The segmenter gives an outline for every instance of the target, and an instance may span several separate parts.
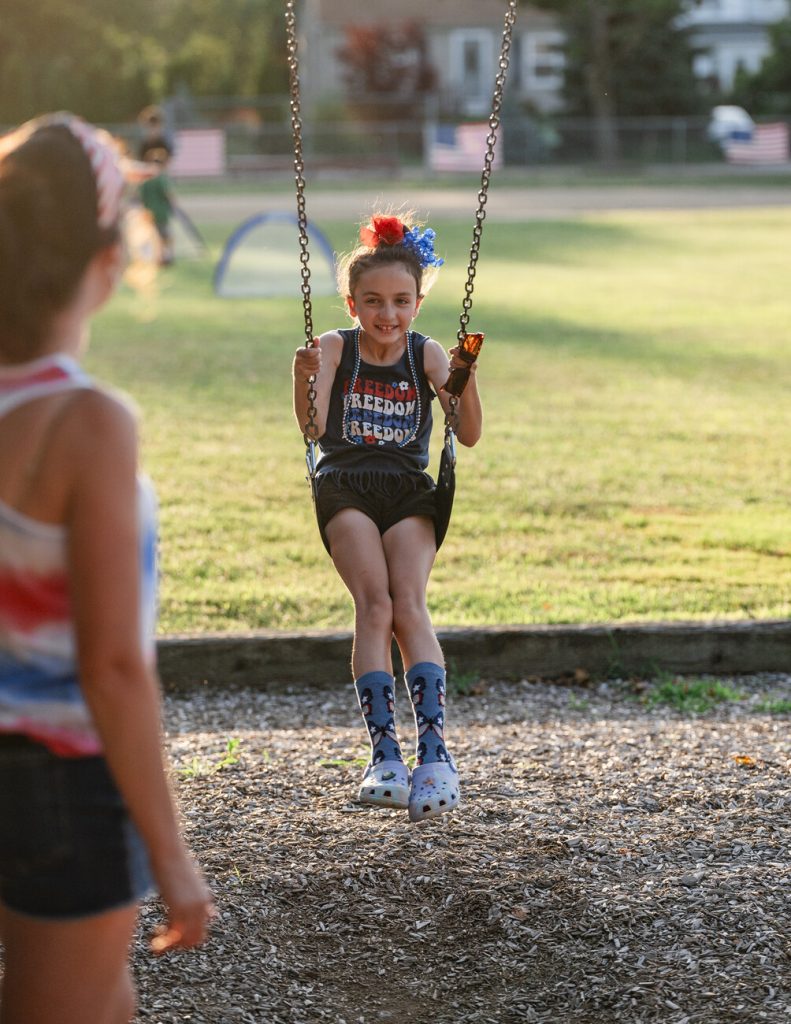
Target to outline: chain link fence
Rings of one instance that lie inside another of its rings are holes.
[[[462,122],[434,116],[429,108],[415,111],[415,117],[363,119],[350,113],[342,105],[328,105],[325,114],[308,113],[304,115],[303,142],[306,171],[377,171],[396,174],[431,173],[430,151],[433,140],[457,127]],[[164,104],[168,125],[173,134],[184,129],[214,127],[224,132],[227,174],[240,177],[266,172],[291,176],[293,169],[293,145],[287,96],[262,99],[171,100]],[[713,167],[725,165],[721,147],[710,137],[708,116],[649,116],[616,119],[612,125],[617,165],[626,169],[657,165],[683,166],[707,164]],[[506,113],[502,116],[499,147],[506,167],[530,170],[544,166],[595,167],[600,165],[596,123],[591,118],[539,117]],[[134,147],[138,126],[123,124],[110,127]]]

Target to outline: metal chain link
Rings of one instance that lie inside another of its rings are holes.
[[[301,271],[301,289],[303,304],[306,347],[314,347],[314,334],[312,316],[309,257],[309,241],[307,227],[302,129],[298,53],[298,39],[295,14],[295,0],[287,0],[285,14],[287,33],[287,53],[289,73],[291,124],[294,148],[294,160]],[[318,434],[316,399],[317,393],[315,386],[316,376],[312,375],[308,380],[307,398],[308,402],[306,430],[304,436],[309,446],[317,440]],[[315,466],[315,453],[310,450],[308,465],[311,470],[311,455]]]
[[[290,87],[291,124],[294,144],[294,159],[303,301],[306,341],[308,348],[314,345],[310,288],[309,245],[305,199],[305,188],[298,64],[298,45],[295,12],[295,0],[287,0],[285,13],[287,32],[287,47]],[[464,341],[468,325],[487,200],[507,73],[509,67],[512,34],[517,12],[517,0],[508,0],[500,54],[491,110],[486,150],[477,207],[459,330],[457,336],[460,343]],[[308,379],[308,419],[305,436],[306,443],[310,444],[317,439],[315,375]],[[455,421],[458,398],[451,396],[449,412],[446,418],[446,436]]]
[[[506,13],[490,116],[488,121],[489,129],[486,141],[487,145],[482,173],[469,260],[468,272],[457,337],[460,344],[464,341],[469,323],[474,283],[476,274],[490,181],[507,73],[509,68],[513,29],[517,12],[517,0],[508,0],[508,9]],[[448,413],[445,421],[446,435],[455,428],[458,400],[457,396],[451,396]]]
[[[509,0],[508,9],[506,13],[499,60],[489,121],[489,132],[487,138],[487,146],[482,174],[475,220],[462,313],[460,317],[460,328],[457,336],[459,341],[463,342],[469,322],[469,314],[472,304],[473,287],[480,250],[480,245],[493,161],[507,73],[509,69],[512,34],[517,12],[517,0]]]

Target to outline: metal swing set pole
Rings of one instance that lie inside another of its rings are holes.
[[[518,0],[508,0],[488,127],[487,144],[479,192],[459,329],[457,336],[461,349],[469,336],[467,332],[489,188],[507,74],[509,66],[513,28],[516,17]],[[294,147],[294,160],[303,303],[306,345],[311,348],[314,344],[310,285],[309,250],[305,196],[304,164],[298,52],[298,38],[295,12],[296,0],[286,0],[285,11],[290,91],[291,123]],[[318,435],[315,380],[313,375],[308,380],[308,419],[304,436],[307,448],[306,459],[311,481],[315,474]],[[450,406],[445,420],[446,442],[452,447],[455,464],[455,444],[453,438],[459,392],[450,396]]]

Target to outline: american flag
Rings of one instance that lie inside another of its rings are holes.
[[[785,122],[756,125],[751,138],[747,140],[730,140],[725,143],[724,149],[727,162],[734,164],[781,164],[789,161],[789,127]]]
[[[489,130],[488,123],[473,123],[455,126],[449,125],[438,125],[430,145],[429,164],[431,169],[438,172],[457,171],[479,171],[483,168]],[[498,169],[502,165],[500,138],[494,156],[493,167]]]

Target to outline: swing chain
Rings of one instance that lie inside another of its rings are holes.
[[[462,313],[460,317],[460,326],[457,336],[460,345],[464,342],[467,332],[480,247],[493,162],[507,73],[509,68],[513,29],[517,11],[517,0],[509,0],[508,9],[506,13],[490,117],[488,122],[489,130],[486,141],[487,145],[484,161],[475,220]],[[451,394],[448,410],[445,419],[445,435],[446,443],[452,442],[452,436],[457,428],[458,416],[457,412],[458,398]]]
[[[305,195],[304,165],[298,55],[298,42],[295,13],[295,0],[287,0],[285,13],[287,32],[287,51],[289,74],[291,123],[294,146],[294,160],[299,238],[303,304],[306,342],[307,347],[314,347],[310,283],[309,248]],[[306,444],[313,445],[318,437],[318,427],[316,422],[317,408],[315,404],[317,396],[315,385],[316,376],[312,375],[308,380],[308,404],[305,437]],[[315,466],[315,452],[308,451],[309,469],[312,455]]]
[[[464,340],[469,322],[469,314],[472,304],[473,287],[480,250],[480,246],[493,161],[506,78],[510,60],[512,33],[517,11],[517,0],[510,0],[506,14],[500,54],[491,110],[487,140],[487,146],[481,180],[472,242],[459,331],[457,336],[461,344]]]
[[[500,54],[487,136],[487,145],[475,219],[463,305],[457,337],[460,343],[464,341],[468,325],[487,200],[507,73],[510,61],[511,39],[517,11],[517,0],[508,0]],[[290,87],[291,124],[294,144],[294,156],[303,304],[307,347],[314,346],[310,288],[309,256],[305,194],[304,164],[298,66],[298,46],[295,13],[295,0],[286,0],[287,47]],[[318,435],[315,380],[315,375],[308,378],[308,420],[306,425],[305,440],[309,447],[314,445]],[[448,412],[445,419],[446,439],[456,424],[458,398],[451,396]],[[313,451],[308,451],[309,468]]]

